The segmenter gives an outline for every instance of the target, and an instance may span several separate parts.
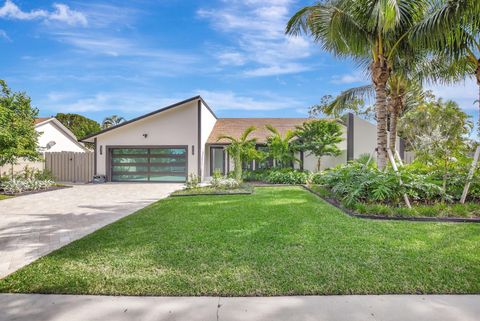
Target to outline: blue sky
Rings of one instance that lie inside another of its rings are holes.
[[[259,0],[189,1],[185,0],[93,1],[50,1],[0,0],[0,78],[4,78],[13,89],[27,92],[43,117],[62,112],[76,112],[100,121],[107,115],[118,114],[128,119],[200,93],[220,117],[302,117],[307,115],[308,107],[318,102],[323,95],[339,93],[343,89],[363,84],[367,81],[351,62],[337,60],[306,38],[285,36],[283,32],[287,20],[297,10],[314,1],[272,0]],[[478,90],[473,79],[464,83],[448,87],[431,86],[436,95],[455,100],[470,114],[475,114],[473,102]]]

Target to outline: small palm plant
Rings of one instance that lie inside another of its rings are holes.
[[[104,129],[112,127],[122,123],[126,121],[127,120],[123,117],[117,115],[113,115],[105,118],[104,119],[102,123],[102,129]]]
[[[252,126],[245,129],[245,130],[239,138],[227,135],[220,135],[217,140],[217,142],[223,139],[229,141],[230,143],[226,148],[227,152],[231,155],[234,161],[234,176],[237,181],[242,181],[242,162],[247,161],[255,157],[256,150],[255,149],[256,142],[256,138],[249,138],[250,134],[256,130],[256,127]]]
[[[295,158],[293,149],[292,142],[296,137],[296,132],[292,130],[287,131],[283,137],[278,129],[269,124],[264,127],[272,134],[267,138],[268,152],[269,156],[273,158],[274,162],[274,167],[278,167],[283,168],[290,166],[294,162],[299,160]]]

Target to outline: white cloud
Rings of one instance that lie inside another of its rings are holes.
[[[311,56],[312,46],[304,37],[287,37],[284,33],[285,26],[291,14],[290,9],[292,1],[288,0],[267,0],[263,1],[253,0],[244,1],[234,0],[227,3],[224,7],[217,9],[202,9],[197,11],[197,15],[203,19],[208,19],[216,30],[229,35],[235,46],[235,51],[243,58],[242,65],[248,65],[248,69],[244,72],[244,76],[270,76],[305,71],[312,67],[300,63],[298,60]],[[221,64],[225,64],[221,56],[217,56]]]
[[[244,65],[246,61],[246,57],[241,53],[237,52],[228,51],[217,54],[217,57],[221,65],[230,65],[239,66]]]
[[[269,111],[285,109],[292,109],[299,108],[305,104],[295,99],[278,95],[269,93],[255,94],[260,97],[254,97],[250,95],[239,95],[231,91],[218,91],[198,90],[197,92],[202,96],[215,111],[222,110],[260,110]]]
[[[7,31],[5,31],[1,29],[0,30],[0,38],[5,40],[9,42],[13,41],[11,39],[6,32]]]
[[[432,90],[433,94],[438,97],[455,101],[464,109],[467,110],[478,109],[478,104],[474,104],[475,100],[479,99],[479,88],[476,82],[473,78],[468,78],[466,81],[457,83],[452,85],[427,85],[426,88]]]
[[[339,75],[334,75],[332,78],[331,82],[335,84],[349,84],[363,82],[367,81],[366,77],[360,72],[356,71],[354,72],[349,74]]]
[[[237,110],[270,111],[286,109],[299,109],[304,108],[305,103],[289,97],[281,96],[269,92],[257,93],[254,95],[247,95],[237,94],[231,91],[220,91],[198,90],[187,93],[168,94],[163,96],[158,94],[149,94],[141,90],[127,92],[123,91],[99,92],[89,95],[85,95],[81,93],[65,92],[61,92],[57,91],[48,93],[45,100],[38,103],[42,108],[54,112],[73,112],[77,113],[94,112],[102,112],[107,111],[132,114],[140,114],[149,112],[199,94],[207,101],[214,111],[227,110]]]
[[[65,23],[72,26],[77,25],[86,26],[88,23],[87,19],[83,13],[70,9],[68,5],[57,3],[53,5],[54,9],[53,11],[49,11],[40,9],[35,9],[28,12],[21,10],[12,0],[6,0],[4,4],[0,9],[0,18],[16,20],[28,20],[41,19],[47,22],[56,21]]]

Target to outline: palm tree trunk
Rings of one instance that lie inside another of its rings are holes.
[[[396,146],[397,130],[398,116],[399,112],[397,111],[401,110],[396,105],[397,103],[396,98],[393,102],[392,110],[390,114],[390,129],[389,134],[390,132],[389,141],[389,147],[392,152],[395,153]]]
[[[235,156],[234,160],[235,166],[234,171],[235,173],[235,178],[237,181],[241,181],[242,179],[242,164],[240,152],[236,153]]]
[[[372,65],[372,79],[375,86],[376,98],[376,102],[375,106],[376,110],[377,130],[377,165],[379,169],[383,169],[386,165],[387,161],[387,117],[386,94],[386,87],[389,76],[389,70],[386,62],[383,56],[380,55],[376,61]]]
[[[317,162],[317,171],[320,172],[321,168],[321,157],[318,157]]]
[[[477,62],[477,67],[475,72],[477,83],[477,84],[479,87],[479,95],[478,100],[479,116],[477,126],[477,133],[479,140],[480,138],[480,59],[478,59]]]

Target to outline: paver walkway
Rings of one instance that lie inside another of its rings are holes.
[[[175,190],[180,188],[181,184],[127,183],[111,183],[107,184],[99,184],[77,185],[71,188],[17,197],[0,201],[0,279],[42,256],[129,214],[157,200],[165,197]]]
[[[227,298],[209,297],[119,297],[97,296],[45,295],[0,294],[0,321],[22,320],[37,321],[95,321],[123,320],[152,321],[174,320],[179,321],[238,321],[242,320],[255,321],[307,321],[311,320],[322,321],[406,321],[411,320],[434,321],[477,321],[480,317],[480,296],[468,295],[451,295],[416,296],[408,295],[365,296],[312,296]]]

